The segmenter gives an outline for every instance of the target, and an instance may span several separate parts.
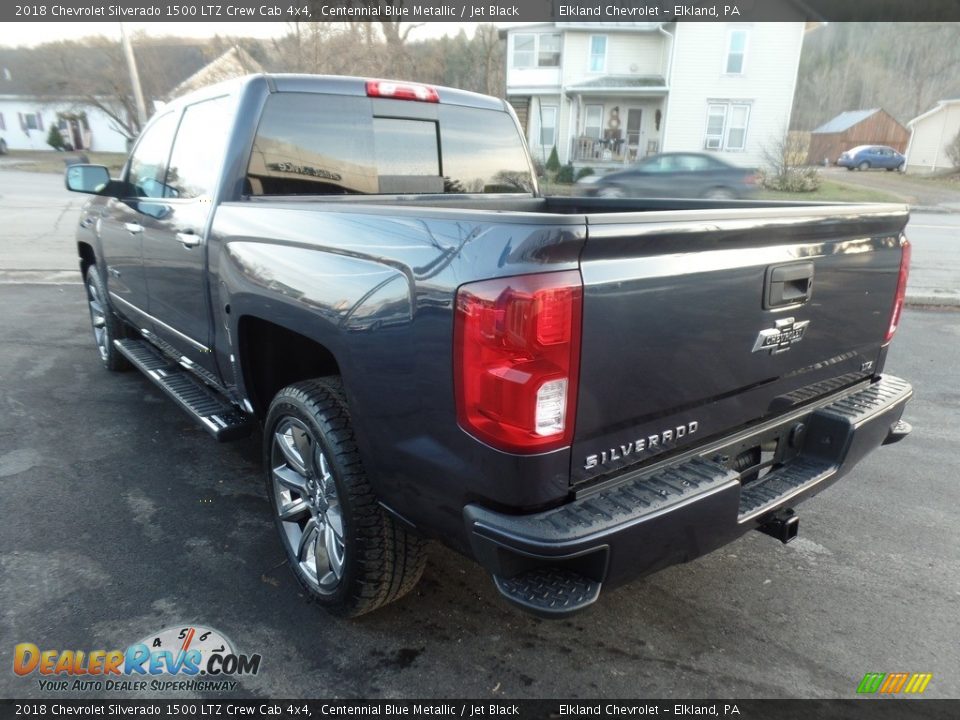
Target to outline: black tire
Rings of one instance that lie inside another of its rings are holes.
[[[121,319],[114,313],[103,281],[97,267],[94,263],[88,267],[85,276],[85,287],[94,339],[103,365],[110,371],[125,371],[131,367],[130,362],[116,349],[113,340],[129,337],[128,329]]]
[[[871,164],[867,161],[863,161],[857,166],[859,171],[865,171],[871,169]]]
[[[846,169],[849,171],[853,171],[854,169],[854,167],[852,166],[846,166]]]
[[[278,533],[295,577],[309,598],[336,616],[353,617],[368,613],[407,594],[416,585],[426,565],[426,542],[398,522],[381,507],[365,473],[354,438],[348,406],[339,377],[327,377],[296,383],[281,390],[272,400],[265,423],[264,450],[267,489]],[[319,555],[321,538],[324,542],[322,562]]]

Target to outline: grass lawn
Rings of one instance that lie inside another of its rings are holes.
[[[64,161],[71,157],[75,157],[77,153],[67,152],[29,150],[9,150],[7,155],[1,157],[0,170],[4,167],[24,171],[55,173],[62,174],[66,166]],[[126,159],[126,155],[120,153],[94,152],[84,151],[91,164],[105,165],[114,173],[118,173]]]
[[[909,175],[910,180],[924,183],[960,192],[960,172],[953,172],[955,173],[932,175],[927,176],[921,175]]]
[[[769,200],[800,201],[815,202],[819,201],[830,202],[892,202],[903,203],[907,200],[902,196],[879,190],[857,187],[830,180],[823,179],[818,190],[811,192],[782,192],[764,189],[757,194],[758,199]]]

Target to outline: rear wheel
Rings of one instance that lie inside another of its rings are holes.
[[[349,411],[340,379],[332,377],[301,382],[284,388],[275,397],[267,414],[264,450],[268,489],[276,525],[293,573],[310,598],[337,616],[363,615],[408,593],[418,581],[426,564],[426,542],[405,528],[383,510],[365,474],[354,439]]]
[[[708,190],[704,195],[705,198],[710,199],[716,199],[720,200],[725,199],[736,199],[736,193],[729,188],[721,187],[716,187]]]
[[[861,171],[865,171],[870,169],[871,167],[870,163],[867,161],[863,161],[858,165],[858,169]]]
[[[127,370],[130,366],[129,361],[118,351],[114,344],[114,340],[127,337],[127,329],[122,320],[113,312],[106,289],[97,267],[95,264],[88,266],[85,277],[85,284],[91,323],[94,339],[102,362],[107,369],[115,371]]]
[[[622,198],[627,197],[621,188],[614,186],[608,186],[600,188],[597,192],[598,197],[610,198]]]

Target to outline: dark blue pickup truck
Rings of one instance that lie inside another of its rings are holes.
[[[838,480],[872,449],[903,438],[911,428],[900,419],[912,387],[881,372],[903,305],[909,258],[906,207],[895,205],[814,205],[743,201],[542,197],[515,115],[502,100],[459,91],[395,81],[259,74],[203,90],[160,109],[141,135],[119,179],[100,166],[68,167],[67,187],[94,195],[82,212],[77,243],[97,348],[107,369],[137,367],[220,441],[262,432],[266,485],[281,542],[297,577],[312,598],[339,615],[366,613],[409,592],[424,570],[426,542],[435,538],[482,563],[505,598],[533,613],[559,617],[593,604],[602,589],[709,552],[754,528],[789,542],[798,530],[795,505]]]

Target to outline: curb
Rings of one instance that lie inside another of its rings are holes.
[[[942,214],[947,215],[956,214],[960,214],[960,206],[956,207],[945,206],[935,205],[937,206],[910,205],[910,211],[911,213],[915,212],[929,214]]]
[[[908,292],[905,299],[905,306],[910,307],[942,308],[945,307],[960,307],[960,291],[938,291],[934,290],[921,293],[912,294]]]

